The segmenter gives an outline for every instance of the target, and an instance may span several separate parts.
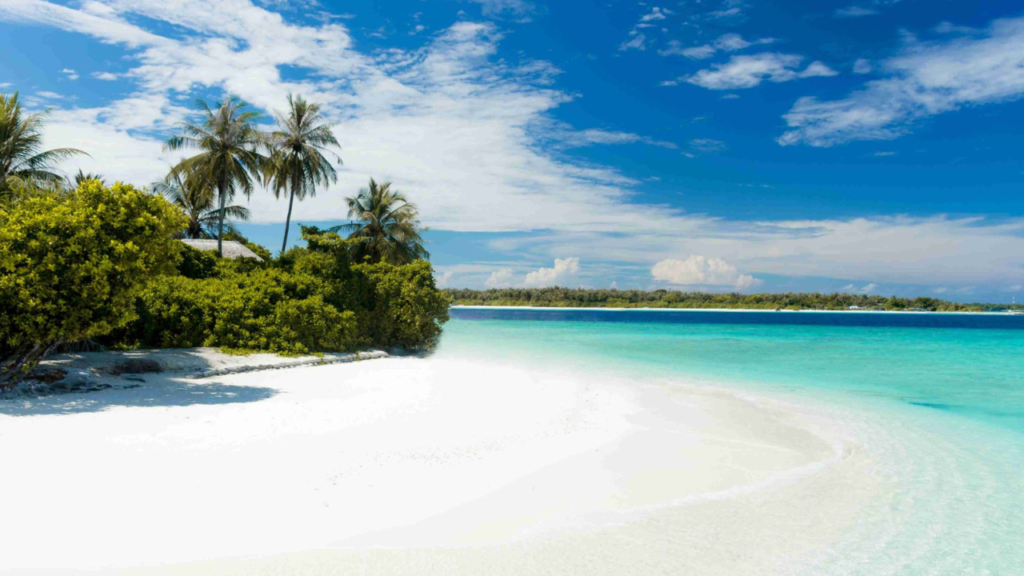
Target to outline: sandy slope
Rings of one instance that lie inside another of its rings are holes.
[[[850,523],[873,487],[856,446],[828,441],[806,429],[800,415],[705,389],[657,386],[491,364],[435,358],[397,359],[226,376],[193,382],[150,376],[143,388],[0,403],[0,452],[3,462],[0,572],[65,574],[71,569],[153,574],[526,574],[666,574],[689,568],[704,573],[776,573],[809,561]]]

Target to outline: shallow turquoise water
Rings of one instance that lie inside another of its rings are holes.
[[[573,367],[582,374],[616,374],[640,379],[677,380],[808,399],[827,407],[858,433],[888,491],[862,521],[860,528],[821,561],[821,574],[1024,574],[1024,317],[943,320],[937,316],[903,319],[882,314],[849,320],[850,315],[729,313],[574,312],[454,310],[438,354]]]

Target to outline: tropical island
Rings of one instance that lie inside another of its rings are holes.
[[[986,310],[986,305],[957,303],[928,297],[905,298],[843,293],[822,294],[818,293],[766,293],[752,294],[728,293],[686,292],[663,290],[635,290],[595,289],[551,287],[547,288],[512,288],[481,290],[461,289],[449,289],[445,291],[456,306],[516,306],[582,308],[588,307],[605,308],[730,309],[771,310],[874,310],[895,311],[974,312]]]

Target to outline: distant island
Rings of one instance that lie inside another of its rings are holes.
[[[684,292],[659,289],[650,291],[638,290],[594,289],[552,287],[548,288],[511,288],[480,290],[464,289],[448,289],[444,291],[456,306],[491,306],[641,308],[798,310],[854,310],[956,312],[975,312],[1009,310],[1009,306],[988,304],[964,304],[927,297],[904,298],[842,293],[767,293],[751,294],[727,293]]]

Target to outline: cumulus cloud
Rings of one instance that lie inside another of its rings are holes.
[[[75,70],[66,68],[60,71],[65,75],[67,79],[73,81],[79,79],[79,74]]]
[[[741,274],[736,267],[718,258],[708,258],[698,255],[691,255],[686,260],[668,259],[659,261],[652,267],[651,272],[654,280],[680,286],[729,286],[741,291],[758,285],[761,281],[748,274]]]
[[[508,268],[504,268],[492,272],[485,282],[485,286],[488,288],[504,288],[512,286],[514,282],[514,273],[512,269]]]
[[[951,37],[945,36],[931,43],[910,39],[899,54],[881,63],[886,78],[872,81],[843,99],[822,101],[814,97],[801,97],[784,117],[790,129],[777,140],[781,145],[804,144],[820,147],[827,147],[855,140],[889,140],[907,134],[920,119],[950,112],[966,106],[989,104],[1018,99],[1024,94],[1024,18],[996,20],[982,33]]]
[[[742,55],[732,56],[728,62],[714,65],[710,68],[702,70],[685,79],[689,83],[713,90],[730,90],[756,87],[764,81],[768,81],[777,83],[818,76],[835,76],[837,73],[821,62],[815,61],[802,70],[797,70],[804,58],[798,55],[767,52],[754,55]]]
[[[116,80],[120,77],[116,74],[108,72],[95,72],[92,76],[99,80],[108,81],[112,81]]]
[[[523,283],[524,287],[543,287],[560,285],[567,286],[575,280],[576,276],[580,269],[579,258],[574,257],[563,259],[555,259],[553,268],[541,268],[527,274]]]
[[[448,270],[436,275],[435,281],[438,288],[443,288],[448,287],[453,276],[455,272]]]

